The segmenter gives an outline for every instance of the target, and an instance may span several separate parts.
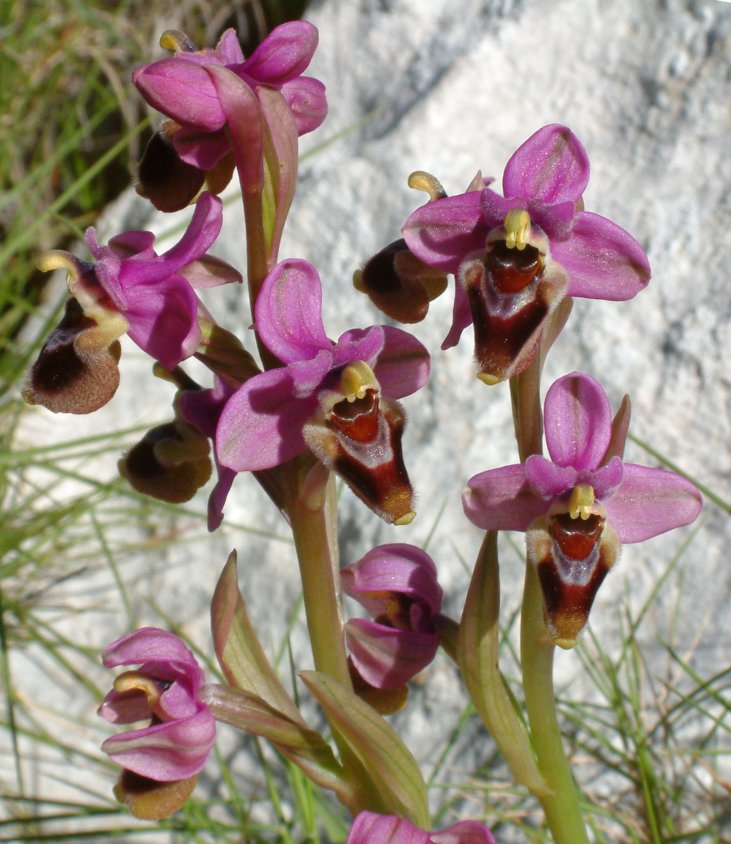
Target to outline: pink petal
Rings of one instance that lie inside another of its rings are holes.
[[[242,283],[241,273],[228,263],[211,255],[203,255],[200,259],[192,261],[179,270],[179,275],[185,278],[194,289],[206,289],[228,283]]]
[[[523,464],[514,464],[481,473],[470,479],[463,493],[462,500],[465,514],[474,524],[486,530],[512,530],[525,531],[534,519],[546,512],[548,503],[533,491],[527,479]]]
[[[551,124],[540,129],[524,142],[511,157],[506,166],[503,177],[503,192],[506,197],[522,197],[538,200],[548,205],[568,201],[574,203],[580,198],[588,182],[589,174],[589,161],[585,150],[574,134],[567,127],[557,124]]]
[[[244,61],[244,56],[236,32],[233,28],[229,28],[221,35],[215,51],[225,65],[240,63]]]
[[[427,203],[419,208],[408,217],[402,230],[403,235],[409,248],[416,256],[429,265],[455,274],[466,254],[485,249],[488,230],[483,220],[481,197],[481,191],[470,191],[464,194],[439,199]]]
[[[197,662],[191,651],[185,646],[179,637],[168,631],[152,627],[145,627],[137,630],[111,643],[102,653],[102,659],[104,666],[108,668],[127,665],[142,664],[153,661],[163,661],[167,660],[190,664],[197,668]]]
[[[325,332],[322,320],[322,290],[319,275],[313,266],[303,260],[291,259],[279,263],[267,277],[262,285],[255,307],[256,329],[262,341],[273,354],[286,363],[314,358],[321,349],[330,349],[332,345]]]
[[[430,835],[425,831],[416,827],[407,820],[394,815],[381,815],[367,811],[363,811],[356,817],[345,844],[430,844]]]
[[[454,346],[458,343],[462,333],[466,327],[472,323],[472,316],[468,298],[465,288],[457,279],[455,282],[455,297],[453,307],[452,320],[452,324],[448,333],[441,345],[441,349],[445,350]]]
[[[378,357],[374,370],[383,394],[391,398],[399,398],[412,394],[422,387],[428,380],[430,372],[430,356],[423,344],[407,332],[391,326],[382,326],[385,339],[383,349]]]
[[[183,127],[178,130],[173,137],[173,145],[181,160],[203,171],[211,171],[230,150],[230,145],[227,137],[223,129],[216,132],[205,132],[187,127]]]
[[[425,603],[435,617],[441,610],[443,592],[438,584],[436,566],[427,553],[415,546],[402,543],[391,543],[374,548],[357,562],[341,571],[341,581],[344,592],[360,602],[374,615],[380,614],[382,600],[370,599],[368,593],[396,593]]]
[[[302,429],[306,420],[312,415],[316,406],[316,398],[305,400],[295,398],[291,372],[286,368],[278,368],[262,373],[250,379],[228,400],[220,418],[216,436],[216,450],[221,464],[238,472],[249,470],[254,471],[278,465],[304,451],[306,447],[302,435]]]
[[[205,67],[177,56],[164,59],[145,66],[134,72],[132,78],[134,83],[146,101],[163,114],[182,125],[197,128],[210,132],[221,129],[227,119],[219,100],[218,93]]]
[[[365,619],[352,619],[345,624],[345,633],[346,643],[353,662],[358,672],[369,685],[381,689],[395,689],[409,681],[432,661],[439,645],[439,638],[436,632],[431,634],[393,628]]]
[[[525,474],[529,481],[531,486],[535,493],[548,502],[553,498],[559,497],[573,488],[577,482],[577,471],[571,466],[558,466],[540,455],[530,455],[525,462]]]
[[[328,108],[325,85],[313,77],[300,77],[284,84],[281,89],[281,93],[290,108],[298,129],[298,134],[302,135],[315,130],[321,125],[328,113]]]
[[[563,266],[569,277],[568,296],[574,296],[619,301],[631,299],[647,285],[651,274],[648,259],[640,244],[628,233],[616,224],[599,215],[587,212],[580,212],[575,215],[573,228],[569,239],[551,243],[552,258]]]
[[[208,192],[203,192],[197,202],[191,221],[183,236],[177,244],[160,256],[170,268],[170,272],[179,270],[193,261],[201,258],[211,247],[220,233],[223,218],[222,201],[217,197]]]
[[[215,739],[216,730],[214,717],[207,708],[202,706],[194,716],[186,719],[159,723],[143,729],[120,734],[107,739],[102,745],[102,750],[110,755],[115,762],[134,773],[159,781],[173,781],[188,778],[198,773],[204,766]]]
[[[220,525],[223,519],[223,509],[236,476],[237,472],[221,465],[216,458],[216,464],[218,479],[209,497],[207,513],[207,528],[209,532],[215,531]]]
[[[128,333],[131,339],[143,350],[168,369],[172,369],[195,352],[199,344],[201,335],[197,320],[197,298],[187,281],[177,274],[159,281],[155,284],[138,284],[129,289],[127,306],[124,315],[129,324]]]
[[[333,350],[333,366],[342,366],[359,360],[368,363],[371,367],[375,367],[377,361],[384,348],[385,340],[385,330],[383,326],[372,326],[365,329],[351,329],[343,333],[339,338]]]
[[[270,85],[280,85],[298,77],[305,71],[311,60],[318,43],[318,30],[311,24],[304,21],[292,21],[276,27],[256,49],[243,65],[242,70],[257,81]]]
[[[135,255],[145,258],[154,258],[156,255],[153,248],[154,244],[155,236],[152,232],[146,231],[128,231],[114,237],[108,241],[108,246],[111,251],[120,258],[125,258]]]
[[[544,424],[547,447],[553,462],[561,466],[570,466],[579,471],[596,469],[605,453],[611,436],[611,409],[606,395],[600,384],[594,379],[582,373],[575,372],[558,379],[548,390],[544,406]]]
[[[496,844],[495,838],[485,826],[475,821],[468,820],[459,822],[439,832],[432,833],[430,840],[431,844]]]
[[[122,693],[112,690],[106,696],[104,700],[97,710],[98,714],[111,723],[118,724],[127,724],[151,719],[151,711],[144,693],[140,691]]]
[[[615,529],[623,543],[635,543],[651,538],[674,528],[693,522],[702,509],[702,496],[695,486],[684,478],[670,471],[625,463],[622,484],[611,499],[603,502],[608,514],[608,520]]]

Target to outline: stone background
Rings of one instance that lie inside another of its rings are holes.
[[[628,304],[576,300],[570,323],[548,359],[546,382],[577,368],[600,379],[615,408],[626,391],[633,398],[633,433],[728,503],[731,498],[729,343],[731,339],[731,200],[731,4],[712,0],[497,0],[322,0],[311,5],[310,19],[321,29],[320,47],[310,72],[326,82],[331,112],[323,128],[302,142],[301,181],[280,255],[305,258],[317,266],[324,282],[326,329],[333,338],[349,327],[383,321],[365,298],[352,291],[352,270],[396,235],[406,215],[424,200],[405,186],[411,170],[434,172],[450,194],[462,192],[478,168],[499,180],[511,152],[541,125],[557,121],[571,126],[588,151],[593,170],[584,205],[630,230],[647,249],[654,272],[649,288]],[[384,526],[346,490],[342,497],[342,562],[351,563],[376,544],[393,540],[425,544],[437,562],[450,613],[458,615],[481,534],[462,515],[459,492],[472,473],[516,461],[507,386],[488,388],[475,380],[469,328],[457,349],[438,351],[451,314],[451,289],[414,330],[433,352],[433,376],[426,390],[404,402],[411,419],[404,439],[407,462],[418,496],[418,517],[408,529]],[[224,526],[209,542],[199,523],[172,518],[140,532],[179,531],[191,541],[124,561],[124,576],[133,584],[143,624],[155,620],[151,605],[160,605],[206,649],[207,608],[213,585],[231,547],[239,548],[240,582],[268,647],[278,646],[298,593],[295,558],[283,523],[249,477],[240,477],[228,502]],[[609,651],[618,640],[621,607],[639,608],[675,554],[683,553],[676,573],[661,591],[639,634],[652,672],[672,686],[681,681],[668,667],[663,642],[670,640],[704,677],[728,667],[731,644],[731,570],[727,564],[731,531],[727,514],[709,502],[697,530],[685,529],[624,550],[622,559],[599,593],[591,627]],[[41,410],[27,413],[21,442],[50,442],[167,417],[167,388],[150,378],[148,361],[128,342],[122,359],[122,387],[113,402],[91,418],[56,418]],[[453,668],[440,658],[413,692],[417,707],[396,723],[428,768],[446,731],[455,723],[464,704]],[[80,614],[69,622],[90,647],[126,633],[124,614],[114,609],[114,586],[104,571],[88,574],[96,612]],[[112,207],[98,228],[102,238],[129,227],[169,231],[172,218],[155,215],[131,192]],[[205,300],[227,327],[242,330],[251,320],[242,291],[217,290]],[[232,196],[216,253],[243,267],[240,210]],[[517,551],[505,544],[503,566],[505,617],[518,606],[522,573]],[[469,730],[448,764],[457,778],[488,753]],[[591,694],[574,654],[560,654],[556,675],[575,697]],[[628,460],[657,465],[639,445],[629,444]],[[310,667],[306,644],[295,638],[298,666]],[[29,684],[38,686],[34,654],[27,654]],[[111,478],[114,460],[92,467]],[[78,711],[89,714],[93,701],[77,701]],[[203,513],[205,495],[194,504]]]

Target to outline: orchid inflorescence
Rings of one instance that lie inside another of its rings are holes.
[[[122,473],[138,490],[167,501],[188,501],[218,469],[209,504],[209,530],[217,529],[238,473],[252,472],[293,529],[315,667],[299,676],[329,719],[332,741],[310,727],[264,654],[237,583],[235,554],[224,568],[211,604],[213,641],[225,683],[207,683],[194,655],[175,634],[146,627],[113,642],[102,654],[105,667],[138,666],[119,675],[98,711],[112,723],[150,722],[105,740],[103,748],[124,770],[115,793],[140,817],[161,818],[183,806],[213,746],[217,720],[265,738],[315,782],[332,791],[355,818],[346,842],[494,843],[486,825],[470,819],[431,833],[425,783],[413,755],[383,716],[406,705],[409,682],[428,666],[441,644],[460,669],[466,689],[516,778],[541,801],[556,842],[588,842],[566,760],[544,751],[552,719],[533,715],[552,711],[550,655],[556,645],[573,649],[588,621],[595,595],[625,544],[639,542],[694,520],[702,507],[698,489],[676,473],[623,461],[630,404],[626,396],[614,417],[605,391],[592,376],[574,371],[551,384],[540,407],[540,375],[550,347],[568,320],[572,297],[630,300],[648,284],[651,270],[641,245],[618,225],[582,207],[590,170],[586,150],[569,128],[554,123],[539,129],[517,148],[504,169],[501,196],[479,172],[462,195],[448,196],[436,178],[418,170],[409,181],[430,197],[405,220],[401,235],[357,270],[354,284],[391,318],[404,323],[419,321],[454,276],[453,319],[442,348],[453,346],[472,324],[477,378],[486,385],[510,381],[520,462],[476,473],[466,484],[462,501],[467,518],[486,533],[459,623],[443,615],[438,566],[420,547],[405,543],[382,544],[340,571],[337,558],[335,476],[383,521],[409,525],[417,509],[402,446],[407,413],[399,402],[428,383],[431,361],[427,349],[407,331],[388,325],[352,328],[333,341],[322,324],[328,296],[315,267],[300,258],[279,259],[279,244],[296,185],[298,137],[319,127],[328,112],[323,84],[303,75],[318,43],[315,27],[300,21],[281,25],[246,59],[233,29],[224,33],[215,49],[198,50],[182,32],[166,32],[160,42],[174,54],[136,70],[132,79],[145,100],[166,118],[141,161],[138,191],[165,212],[195,204],[190,224],[176,246],[158,255],[151,232],[129,230],[100,245],[93,228],[85,235],[91,262],[57,251],[43,259],[43,268],[68,270],[69,303],[28,376],[24,397],[55,412],[89,413],[111,400],[118,387],[119,339],[124,333],[155,361],[154,372],[176,386],[173,421],[154,429],[119,462]],[[221,230],[223,207],[217,196],[236,172],[239,178],[246,222],[246,273],[259,360],[216,321],[199,297],[210,287],[243,281],[241,272],[209,254]],[[507,694],[498,664],[497,530],[525,531],[527,570],[523,628],[526,723]],[[211,384],[198,384],[184,368],[193,356],[211,372]],[[353,617],[342,623],[341,592],[353,600]]]

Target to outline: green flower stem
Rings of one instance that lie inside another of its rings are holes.
[[[526,575],[521,622],[521,657],[524,693],[533,746],[536,753],[539,769],[551,791],[548,795],[536,795],[542,804],[555,844],[590,844],[581,813],[577,789],[563,748],[557,716],[553,679],[553,660],[555,649],[544,621],[542,596],[537,573],[529,563],[526,568]]]
[[[549,789],[548,793],[533,792],[543,807],[555,844],[589,844],[580,808],[579,796],[564,750],[557,716],[553,677],[554,644],[544,621],[542,595],[537,573],[531,563],[527,561],[521,620],[521,663],[524,692],[532,745],[536,755],[538,768]],[[545,355],[568,317],[570,301],[555,316],[540,351],[526,370],[510,380],[515,431],[521,463],[533,454],[541,454],[543,449],[543,418],[540,397],[540,379]]]
[[[288,509],[300,569],[307,622],[316,669],[336,679],[348,689],[352,689],[344,642],[339,581],[339,567],[335,529],[335,493],[334,476],[318,463],[311,467]]]
[[[295,485],[297,490],[287,507],[299,563],[307,623],[313,657],[317,670],[335,679],[349,692],[353,691],[344,642],[337,537],[337,506],[334,476],[318,462],[306,469],[305,480]],[[358,796],[356,805],[347,805],[351,811],[380,806],[380,796],[372,778],[334,723],[330,720],[333,738],[339,750],[346,779]]]

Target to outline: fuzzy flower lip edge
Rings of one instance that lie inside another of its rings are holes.
[[[547,513],[552,501],[565,498],[579,484],[589,485],[597,492],[596,499],[606,512],[608,522],[616,531],[622,544],[640,542],[694,521],[702,508],[702,496],[694,485],[681,476],[667,470],[623,462],[615,455],[603,462],[611,437],[611,412],[608,400],[600,384],[588,375],[575,372],[558,379],[550,388],[545,399],[546,440],[551,460],[534,454],[523,464],[515,464],[482,472],[469,480],[463,495],[463,504],[466,515],[476,525],[486,530],[509,530],[526,531],[536,518]]]
[[[222,464],[237,471],[267,469],[284,462],[305,450],[302,428],[318,407],[318,395],[337,389],[338,374],[350,363],[361,361],[371,367],[383,395],[397,399],[415,392],[428,380],[429,356],[422,344],[405,332],[387,325],[345,331],[335,344],[327,337],[322,321],[322,302],[321,281],[314,267],[303,260],[289,259],[277,265],[264,282],[256,303],[255,324],[262,343],[286,365],[261,373],[248,380],[229,400],[220,417],[216,438],[217,453]]]
[[[489,232],[500,227],[509,210],[522,207],[549,236],[551,257],[565,269],[569,279],[567,295],[622,301],[634,297],[649,282],[650,270],[645,252],[637,241],[619,226],[599,215],[581,210],[577,206],[589,177],[589,162],[585,150],[571,130],[559,124],[551,124],[541,128],[523,143],[508,161],[503,176],[504,197],[488,188],[428,202],[408,216],[402,231],[410,250],[427,264],[455,274],[468,253],[484,250]]]
[[[203,681],[203,673],[193,655],[177,636],[161,629],[148,627],[139,629],[115,641],[105,649],[101,658],[106,668],[139,664],[139,670],[126,672],[118,677],[114,689],[107,694],[98,711],[101,716],[112,723],[131,723],[151,718],[150,726],[132,730],[106,739],[101,748],[125,769],[147,778],[163,782],[183,780],[196,775],[203,767],[215,740],[216,729],[214,716],[199,697]]]
[[[359,618],[349,620],[345,626],[346,641],[356,670],[369,685],[381,689],[395,689],[406,683],[431,662],[439,646],[439,637],[436,621],[441,610],[443,593],[437,581],[437,569],[431,558],[417,546],[401,543],[391,543],[374,548],[358,561],[341,571],[341,584],[344,592],[365,607],[374,620]]]
[[[356,816],[345,844],[496,844],[494,837],[483,824],[471,820],[461,821],[443,830],[430,832],[415,826],[409,821],[396,815],[382,815],[369,811],[362,811]]]

